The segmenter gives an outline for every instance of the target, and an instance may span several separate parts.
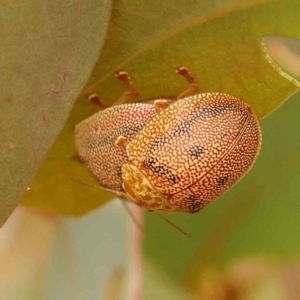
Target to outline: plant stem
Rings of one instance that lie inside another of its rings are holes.
[[[131,300],[140,300],[142,296],[143,280],[143,250],[142,248],[143,234],[140,228],[133,222],[131,222],[130,231],[129,250],[130,272],[129,276],[128,299]],[[139,207],[135,205],[131,207],[133,213],[141,228],[143,228],[143,223],[144,211]]]

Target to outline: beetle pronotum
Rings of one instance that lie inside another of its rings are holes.
[[[198,86],[184,67],[178,67],[177,72],[186,78],[190,85],[177,99],[154,99],[147,103],[141,103],[121,104],[138,94],[126,72],[115,73],[117,77],[123,81],[129,88],[131,92],[126,92],[110,107],[100,111],[76,126],[76,144],[79,156],[97,180],[102,188],[109,190],[120,197],[127,199],[148,210],[156,210],[193,213],[198,212],[225,192],[250,170],[258,155],[261,145],[261,131],[259,122],[251,107],[236,97],[220,93],[202,93],[190,96],[186,95],[197,91]]]

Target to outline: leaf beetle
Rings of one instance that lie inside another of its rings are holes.
[[[178,98],[162,99],[154,99],[141,103],[124,103],[138,95],[127,73],[117,71],[116,76],[125,83],[129,90],[122,95],[112,106],[104,109],[78,124],[75,129],[76,143],[79,157],[98,181],[101,187],[150,211],[161,211],[195,213],[222,195],[251,169],[260,151],[262,138],[260,124],[252,108],[241,100],[231,95],[220,93],[203,93],[197,94],[198,86],[185,67],[178,67],[175,71],[187,79],[189,86]],[[94,102],[99,102],[99,98],[94,95],[89,98]],[[195,95],[186,96],[191,93]]]

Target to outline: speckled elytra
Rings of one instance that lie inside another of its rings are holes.
[[[88,168],[97,180],[101,187],[148,210],[160,210],[165,211],[194,213],[198,212],[225,192],[250,170],[258,155],[261,145],[261,131],[259,122],[251,107],[236,97],[221,93],[202,93],[189,96],[185,95],[197,92],[198,86],[185,67],[180,67],[175,70],[187,79],[190,85],[178,98],[168,99],[155,99],[141,103],[121,104],[139,94],[132,84],[127,73],[123,72],[116,73],[117,77],[129,87],[130,91],[125,93],[111,106],[100,111],[77,125],[75,130],[78,153],[80,159]],[[99,98],[94,95],[90,97],[93,102],[99,102]]]

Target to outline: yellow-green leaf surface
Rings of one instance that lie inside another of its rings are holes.
[[[74,126],[97,110],[83,98],[88,93],[98,93],[105,103],[110,103],[124,92],[124,86],[114,78],[114,70],[127,71],[141,95],[138,100],[161,96],[176,96],[187,87],[186,81],[174,72],[174,66],[186,66],[199,84],[201,92],[225,92],[241,98],[252,106],[261,119],[277,108],[299,88],[299,83],[287,74],[280,71],[267,55],[263,43],[263,38],[271,36],[282,36],[300,40],[300,0],[260,1],[256,0],[240,1],[206,0],[190,1],[179,0],[155,1],[130,1],[114,1],[112,15],[105,44],[89,82],[76,103],[69,119],[52,150],[48,154],[46,161],[31,184],[31,191],[24,196],[23,203],[29,205],[69,215],[81,215],[103,204],[109,196],[97,190],[71,182],[70,177],[88,183],[92,180],[85,167],[74,160],[76,153],[74,142]]]
[[[1,55],[0,60],[1,79],[0,124],[0,226],[11,213],[23,193],[27,188],[34,174],[43,161],[50,146],[54,143],[55,139],[65,123],[75,99],[91,74],[91,69],[98,57],[98,53],[102,47],[111,10],[110,1],[59,0],[49,1],[42,0],[20,1],[0,1],[0,35],[1,39],[0,48]],[[53,189],[60,180],[59,176],[60,170],[53,173],[39,182],[39,186],[43,186],[45,181],[49,180],[53,182]],[[43,197],[39,197],[39,201],[44,201]]]

